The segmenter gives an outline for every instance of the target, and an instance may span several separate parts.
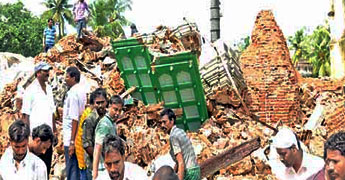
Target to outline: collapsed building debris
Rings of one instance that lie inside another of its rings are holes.
[[[217,156],[211,158],[206,160],[201,164],[200,163],[201,173],[202,171],[201,177],[206,177],[213,174],[218,171],[222,168],[228,167],[230,165],[241,160],[259,148],[260,148],[260,140],[261,139],[258,138],[251,140],[240,145],[225,151]]]
[[[233,53],[219,53],[219,57],[227,59],[225,67],[221,63],[217,65],[218,58],[201,69],[204,86],[207,96],[207,106],[210,117],[197,132],[188,132],[197,156],[197,161],[201,166],[203,175],[209,179],[275,179],[267,163],[252,153],[242,154],[233,165],[231,157],[223,160],[231,162],[221,167],[217,164],[211,167],[216,169],[209,170],[205,169],[207,162],[216,160],[224,155],[224,150],[233,148],[259,136],[260,142],[255,141],[255,146],[266,147],[275,131],[261,123],[254,121],[252,116],[246,112],[239,98],[243,98],[252,112],[257,112],[260,120],[272,126],[281,122],[291,127],[309,148],[312,153],[321,156],[323,152],[323,143],[329,135],[343,128],[344,122],[344,81],[336,81],[321,79],[301,78],[294,70],[290,60],[284,37],[275,22],[272,13],[268,11],[262,11],[258,15],[252,37],[252,43],[241,57],[240,62],[233,59]],[[42,53],[35,57],[36,62],[43,60],[47,61],[54,67],[52,83],[56,105],[61,107],[63,96],[66,91],[64,84],[63,73],[67,66],[76,65],[82,71],[90,90],[98,86],[106,88],[109,94],[130,94],[130,89],[126,90],[115,60],[113,56],[109,38],[98,38],[90,34],[77,43],[75,36],[67,36],[62,39],[47,53]],[[151,163],[159,156],[167,154],[169,150],[169,144],[168,135],[162,131],[159,113],[163,108],[164,102],[146,106],[140,101],[133,99],[127,102],[123,118],[117,122],[119,135],[126,140],[126,159],[143,167],[149,171]],[[200,35],[195,32],[196,25],[191,24],[171,30],[165,27],[160,27],[154,34],[136,36],[154,52],[169,54],[187,50],[191,50],[200,53]],[[9,145],[7,130],[9,125],[20,116],[20,101],[15,101],[19,84],[28,84],[30,78],[19,78],[5,87],[0,96],[0,122],[1,126],[0,141],[0,156]],[[63,177],[64,162],[61,124],[58,124],[59,133],[58,137],[59,141],[54,150],[52,177],[59,179]],[[319,125],[312,130],[303,127],[309,120],[320,96],[319,103],[324,106],[324,112]],[[225,68],[229,69],[235,83],[231,83],[225,73]],[[181,108],[175,111],[179,117],[184,113]],[[234,88],[234,84],[242,96],[237,96]],[[61,123],[61,117],[58,112],[56,117]]]
[[[190,51],[194,51],[199,57],[201,53],[201,37],[197,26],[195,23],[191,23],[185,20],[187,22],[173,29],[166,26],[158,26],[155,32],[148,34],[141,34],[136,36],[139,42],[143,43],[143,44],[147,45],[152,53],[156,53],[173,54],[177,52]]]

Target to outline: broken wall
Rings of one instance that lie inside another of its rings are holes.
[[[243,53],[240,59],[241,68],[248,87],[248,95],[246,98],[246,102],[252,112],[256,112],[260,117],[260,120],[270,123],[271,122],[276,122],[280,120],[285,124],[289,124],[296,121],[299,115],[299,105],[297,77],[289,55],[289,51],[285,39],[281,30],[275,21],[272,11],[263,10],[257,16],[251,38],[252,42],[248,48]]]

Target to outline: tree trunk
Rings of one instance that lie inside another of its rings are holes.
[[[61,22],[62,26],[61,29],[62,27],[62,31],[61,32],[63,33],[61,33],[63,37],[65,35],[64,28],[65,23],[63,17],[62,20],[62,24]]]

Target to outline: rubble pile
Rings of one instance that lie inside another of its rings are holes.
[[[124,117],[117,121],[117,127],[118,133],[122,138],[126,140],[127,147],[126,156],[128,161],[138,164],[143,167],[148,166],[155,157],[163,153],[167,152],[168,135],[163,132],[159,125],[159,113],[163,108],[163,103],[158,104],[145,106],[141,101],[137,101],[137,105],[131,105],[127,110]],[[161,149],[167,149],[164,151]]]
[[[321,125],[325,128],[326,133],[322,133],[325,137],[338,131],[344,129],[345,119],[345,109],[344,86],[344,80],[338,80],[324,79],[306,78],[300,80],[301,91],[301,108],[306,117],[310,117],[315,107],[318,100],[323,107],[322,121]],[[309,120],[308,119],[303,121],[305,122]]]
[[[249,107],[252,112],[256,112],[262,121],[269,123],[273,123],[282,120],[283,123],[287,124],[298,120],[299,111],[298,87],[296,74],[290,59],[289,53],[284,36],[274,19],[273,12],[266,10],[259,13],[256,19],[254,28],[251,38],[252,42],[246,50],[242,53],[240,60],[241,68],[243,72],[243,76],[248,86],[248,96],[246,100]]]
[[[149,49],[153,54],[158,53],[169,54],[173,54],[179,52],[187,51],[191,51],[195,52],[199,57],[201,53],[201,37],[198,28],[196,24],[188,22],[184,24],[175,28],[170,28],[166,26],[161,26],[163,25],[157,27],[155,32],[148,34],[142,34],[136,36],[137,40],[142,43],[149,47]]]
[[[35,62],[44,61],[48,62],[52,64],[56,62],[59,63],[63,63],[64,66],[68,66],[76,63],[76,59],[77,59],[91,66],[91,62],[96,62],[101,59],[108,55],[111,51],[110,37],[99,38],[91,34],[90,36],[84,36],[78,43],[74,35],[65,36],[47,53],[42,53],[35,57]]]
[[[138,164],[148,170],[152,162],[155,158],[168,153],[169,149],[169,139],[167,134],[165,134],[160,125],[159,117],[159,113],[163,108],[163,103],[159,104],[144,106],[139,100],[138,105],[132,106],[126,110],[124,117],[118,120],[117,127],[120,136],[126,140],[127,144],[126,160]],[[236,146],[246,141],[253,139],[257,137],[261,137],[262,146],[266,145],[273,131],[260,124],[250,120],[242,122],[239,118],[235,120],[228,117],[225,114],[216,118],[212,117],[196,132],[188,132],[187,134],[191,140],[197,156],[198,163],[201,163],[207,159],[217,155],[225,150]],[[256,177],[267,175],[271,173],[269,167],[260,160],[254,157],[248,157],[239,162],[221,170],[218,176],[225,177],[232,177],[248,175]],[[224,112],[236,111],[227,107]],[[243,119],[250,119],[250,117],[246,117],[242,115]]]
[[[1,92],[0,97],[0,127],[0,156],[4,153],[6,149],[9,145],[8,128],[12,122],[18,118],[20,112],[19,111],[21,107],[20,101],[14,101],[16,94],[17,87],[18,83],[22,80],[18,80],[10,84],[8,84],[4,87],[4,91]]]
[[[106,89],[108,94],[122,94],[120,93],[124,92],[125,88],[123,78],[122,80],[120,74],[116,68],[112,69],[107,76],[108,77],[104,82],[103,88],[105,88]]]

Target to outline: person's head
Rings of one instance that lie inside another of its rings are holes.
[[[38,81],[43,82],[47,82],[49,77],[49,70],[53,69],[52,68],[48,63],[44,62],[41,62],[37,64],[34,69],[35,75],[38,80]]]
[[[47,22],[48,22],[48,26],[51,27],[53,26],[53,22],[54,23],[52,18],[49,18]]]
[[[103,116],[106,112],[107,102],[108,104],[107,94],[105,89],[101,88],[97,88],[96,90],[91,93],[90,98],[90,104],[92,104],[95,109],[96,107],[97,112],[99,116]]]
[[[81,3],[85,1],[83,0],[79,0],[80,3],[81,1]]]
[[[324,147],[324,153],[326,175],[327,173],[330,179],[331,180],[345,180],[345,132],[341,131],[329,137],[327,141],[325,142]]]
[[[170,133],[171,130],[174,125],[175,125],[176,121],[176,116],[172,109],[167,108],[163,110],[160,114],[162,125],[162,127],[165,132]]]
[[[39,126],[34,128],[32,132],[32,142],[30,143],[32,148],[32,150],[36,155],[45,154],[46,150],[52,145],[54,137],[51,127],[46,124],[43,124]]]
[[[19,162],[24,159],[27,153],[28,145],[28,139],[30,134],[30,130],[28,125],[26,124],[21,120],[17,120],[10,125],[8,130],[9,134],[10,144],[13,150],[13,158],[17,161]]]
[[[68,87],[71,87],[76,84],[79,83],[80,79],[80,72],[77,67],[71,66],[67,68],[65,76],[65,80]]]
[[[288,128],[283,128],[279,130],[279,131],[273,139],[273,147],[275,147],[280,158],[280,161],[287,167],[291,167],[296,164],[302,162],[301,156],[302,152],[301,146],[297,136],[293,131]]]
[[[133,22],[130,27],[131,29],[131,36],[132,36],[136,33],[138,33],[138,31],[136,26]]]
[[[103,142],[102,155],[102,156],[104,160],[104,164],[112,180],[114,180],[123,179],[124,175],[124,169],[125,163],[124,165],[125,157],[125,149],[124,144],[122,140],[119,136],[110,134],[107,134]]]
[[[124,103],[121,97],[117,95],[113,95],[110,99],[109,102],[109,106],[108,111],[110,116],[115,120],[118,118],[122,111]]]
[[[153,180],[179,180],[178,176],[177,175],[174,171],[172,167],[168,166],[165,165],[165,166],[160,167],[155,173],[153,177]]]

